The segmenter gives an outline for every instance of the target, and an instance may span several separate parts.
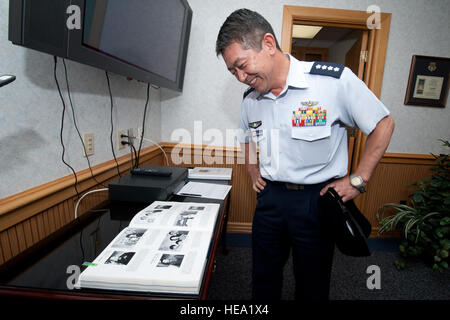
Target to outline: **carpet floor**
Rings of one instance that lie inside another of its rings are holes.
[[[348,257],[335,250],[330,289],[330,300],[450,300],[450,271],[440,272],[433,269],[421,262],[408,262],[410,269],[398,271],[394,265],[394,260],[402,260],[397,252],[387,251],[373,251],[371,256],[362,258]],[[216,260],[216,269],[211,280],[208,299],[213,300],[251,300],[251,247],[229,247],[230,251],[226,254],[219,250]],[[292,258],[289,258],[284,271],[283,300],[294,300],[294,281],[292,267]],[[367,273],[367,268],[372,265],[380,267],[380,289],[368,289],[367,281],[373,272]]]

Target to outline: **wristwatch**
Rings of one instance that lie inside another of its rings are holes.
[[[355,188],[361,193],[365,193],[366,191],[365,187],[364,186],[364,182],[361,176],[354,174],[352,174],[349,176],[350,180],[350,184]]]

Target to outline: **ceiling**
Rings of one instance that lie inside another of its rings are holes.
[[[305,47],[309,47],[328,48],[332,47],[336,42],[346,39],[359,37],[360,30],[356,29],[347,28],[331,27],[324,26],[317,34],[313,39],[307,39],[293,38],[293,45]]]

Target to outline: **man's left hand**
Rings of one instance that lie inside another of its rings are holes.
[[[353,199],[360,194],[360,192],[350,184],[350,180],[348,176],[341,178],[332,182],[326,186],[321,190],[320,195],[323,196],[330,187],[334,188],[334,189],[339,195],[342,199],[344,203],[352,199]]]

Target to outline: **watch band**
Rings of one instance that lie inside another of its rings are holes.
[[[350,181],[350,184],[355,188],[361,193],[365,193],[366,191],[366,190],[363,183],[364,183],[362,177],[358,175],[354,174],[351,174],[349,177]],[[359,180],[359,183],[354,182],[354,180]]]
[[[365,193],[367,191],[364,186],[360,185],[362,186],[356,187],[360,193]]]

